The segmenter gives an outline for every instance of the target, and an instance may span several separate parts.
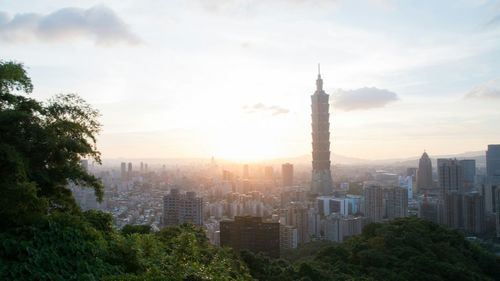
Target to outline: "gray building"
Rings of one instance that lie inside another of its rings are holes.
[[[453,159],[437,159],[438,169],[438,184],[441,194],[447,193],[455,191],[455,192],[464,193],[464,171],[460,161]]]
[[[283,164],[282,165],[282,179],[283,187],[288,187],[293,186],[294,168],[293,164],[287,163]]]
[[[487,172],[486,177],[486,183],[484,187],[485,205],[487,213],[491,214],[495,213],[498,208],[500,204],[496,198],[495,193],[496,195],[497,190],[500,190],[500,145],[488,145],[488,149],[486,152],[486,168]]]
[[[416,183],[416,187],[417,191],[420,191],[424,189],[430,189],[433,187],[432,172],[432,164],[431,160],[426,152],[424,152],[419,161],[419,166],[417,172]]]
[[[196,225],[203,225],[203,210],[202,212],[203,201],[201,197],[197,197],[195,192],[188,192],[184,194],[180,193],[179,189],[171,189],[170,194],[164,196],[163,201],[163,226],[173,226],[188,223]]]
[[[408,215],[408,190],[404,188],[398,187],[394,187],[390,188],[384,188],[383,192],[384,202],[384,207],[385,211],[384,214],[384,218],[391,219],[405,217]]]
[[[464,187],[465,191],[470,191],[474,188],[475,184],[476,172],[476,161],[471,159],[468,159],[464,160],[460,160],[459,162],[462,167],[463,171],[464,183]]]
[[[324,195],[330,195],[333,191],[333,187],[330,166],[330,134],[329,129],[330,125],[329,120],[329,96],[323,89],[323,81],[319,72],[319,65],[318,68],[318,77],[316,81],[316,92],[311,96],[312,122],[312,164],[313,168],[312,173],[311,192],[315,194]]]
[[[367,186],[363,189],[364,201],[364,215],[372,222],[378,222],[382,221],[384,214],[383,190],[381,186],[370,185],[372,186]]]
[[[463,198],[463,221],[464,231],[469,234],[480,234],[484,233],[485,229],[485,218],[484,197],[477,192],[472,192],[464,195]]]

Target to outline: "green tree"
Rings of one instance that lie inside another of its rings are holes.
[[[100,163],[100,154],[96,148],[96,138],[101,126],[97,119],[99,113],[83,100],[74,94],[58,95],[46,102],[41,102],[29,97],[34,87],[23,65],[18,63],[0,61],[0,133],[0,192],[0,228],[26,223],[46,214],[60,210],[78,214],[79,210],[67,186],[70,181],[94,189],[98,199],[102,199],[103,187],[99,180],[85,171],[80,164],[81,158],[89,158]]]

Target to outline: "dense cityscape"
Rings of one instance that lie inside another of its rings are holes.
[[[500,0],[422,1],[366,0],[171,0],[167,1],[79,0],[0,0],[0,281],[500,281],[500,4]]]
[[[477,155],[480,162],[462,157],[433,159],[424,151],[419,161],[409,161],[412,165],[391,164],[381,165],[335,165],[331,172],[330,163],[329,98],[323,89],[323,81],[319,73],[315,92],[312,96],[312,176],[306,165],[301,165],[301,169],[294,168],[294,163],[271,165],[265,163],[243,164],[227,162],[220,163],[214,158],[189,164],[167,166],[156,159],[153,164],[143,161],[117,162],[113,165],[96,166],[83,159],[82,164],[86,169],[100,178],[105,186],[104,200],[99,204],[92,190],[72,185],[73,194],[83,210],[98,209],[112,213],[117,229],[129,224],[150,225],[153,230],[187,223],[203,226],[210,242],[218,246],[230,246],[237,249],[248,249],[278,257],[281,250],[293,249],[312,241],[325,240],[340,242],[351,236],[361,234],[363,227],[370,223],[388,221],[397,218],[413,216],[462,231],[471,239],[491,239],[500,235],[500,189],[500,144],[488,144],[484,157]]]

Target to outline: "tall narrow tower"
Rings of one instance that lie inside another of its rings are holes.
[[[323,81],[321,77],[319,65],[318,66],[318,77],[316,81],[317,88],[315,92],[311,97],[312,119],[312,146],[313,150],[312,155],[312,167],[313,165],[312,175],[311,192],[320,195],[327,195],[333,192],[330,164],[330,157],[329,106],[329,96],[323,89]]]

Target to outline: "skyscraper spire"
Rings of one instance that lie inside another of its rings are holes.
[[[321,77],[320,70],[320,65],[318,62],[318,77],[316,81],[317,89],[317,91],[322,91],[323,89],[323,81]]]

